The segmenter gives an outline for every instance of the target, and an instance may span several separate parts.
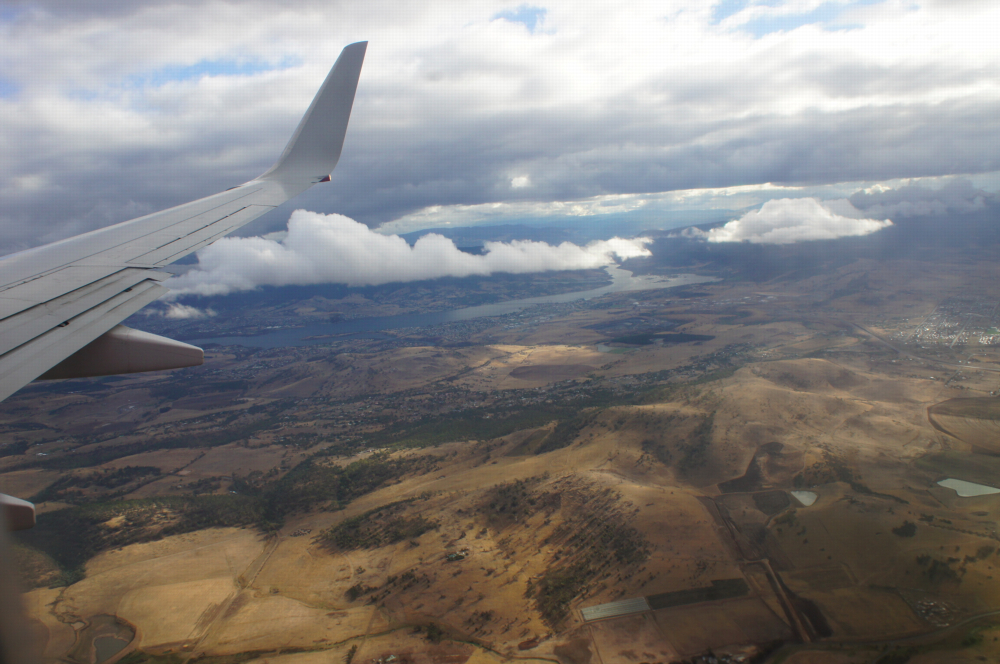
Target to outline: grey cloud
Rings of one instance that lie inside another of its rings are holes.
[[[322,2],[259,3],[229,14],[225,3],[174,8],[176,3],[103,3],[85,16],[112,35],[130,25],[152,29],[143,11],[155,6],[160,24],[146,55],[135,42],[117,54],[77,37],[54,43],[48,35],[72,35],[80,16],[61,13],[62,1],[16,4],[44,9],[41,19],[26,12],[0,59],[13,71],[45,71],[46,65],[17,54],[36,48],[50,60],[70,59],[79,47],[79,63],[51,74],[55,82],[0,101],[0,246],[10,250],[114,222],[224,189],[260,174],[280,152],[329,62],[317,61],[344,43],[365,36],[372,40],[343,157],[331,184],[314,188],[294,204],[325,213],[336,211],[373,226],[432,205],[574,200],[604,194],[630,194],[772,182],[801,185],[1000,171],[1000,103],[991,92],[924,100],[935,90],[992,83],[998,70],[995,55],[961,62],[885,62],[860,49],[758,48],[741,36],[727,46],[747,51],[739,64],[672,66],[668,58],[648,60],[640,74],[599,59],[600,48],[560,36],[561,22],[569,12],[549,7],[545,35],[528,36],[523,27],[488,21],[504,5],[445,3],[405,6],[376,2],[371,12]],[[211,82],[174,84],[155,89],[127,89],[119,83],[128,72],[153,69],[180,57],[168,41],[191,30],[204,30],[203,53],[253,55],[252,44],[263,42],[265,56],[294,52],[304,64],[294,70]],[[196,10],[208,19],[239,14],[246,21],[224,34],[199,25],[187,28]],[[89,71],[103,72],[82,99],[67,92],[66,80]],[[289,216],[287,207],[260,221],[248,233],[281,227]],[[272,28],[288,12],[307,14],[300,28]],[[880,93],[879,105],[843,101]],[[531,187],[511,188],[513,177],[529,177]],[[464,33],[466,23],[480,31]]]
[[[568,200],[607,193],[637,193],[758,183],[806,184],[943,175],[958,170],[990,171],[1000,169],[1000,156],[992,148],[1000,138],[996,119],[1000,106],[986,103],[975,109],[952,105],[936,108],[861,109],[837,114],[813,114],[806,118],[758,117],[727,122],[692,122],[682,126],[630,128],[627,114],[574,119],[570,114],[533,112],[511,117],[455,121],[433,133],[415,137],[406,132],[391,133],[385,150],[367,150],[363,146],[380,143],[374,130],[360,130],[336,175],[329,206],[368,223],[381,223],[427,205],[488,202],[492,200]],[[533,187],[510,191],[508,174],[529,174]],[[941,125],[943,117],[961,118],[958,122]],[[536,128],[532,137],[522,133],[525,126]],[[358,196],[356,192],[369,190],[373,196]],[[942,129],[929,132],[931,125]]]
[[[997,196],[976,188],[969,180],[960,178],[946,182],[943,187],[936,189],[913,184],[907,185],[897,188],[877,188],[853,194],[849,200],[852,205],[867,214],[879,218],[894,217],[904,217],[970,213],[985,209],[988,203],[997,201]]]

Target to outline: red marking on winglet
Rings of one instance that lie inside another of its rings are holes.
[[[331,181],[331,175],[327,175],[318,182],[322,183],[329,182]]]

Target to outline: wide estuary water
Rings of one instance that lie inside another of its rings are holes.
[[[672,277],[652,276],[635,276],[625,270],[613,266],[605,268],[612,279],[612,283],[596,289],[508,301],[492,304],[419,314],[409,314],[348,320],[291,328],[285,328],[253,336],[235,336],[204,338],[189,341],[197,345],[215,344],[267,348],[310,345],[328,343],[337,338],[369,336],[384,330],[422,327],[513,313],[538,304],[570,302],[595,298],[609,293],[667,288],[718,281],[718,278],[684,274]]]

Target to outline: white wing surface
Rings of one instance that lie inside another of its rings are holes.
[[[238,187],[180,206],[5,257],[0,260],[0,401],[36,378],[66,378],[192,366],[203,362],[202,350],[180,342],[126,328],[118,323],[168,291],[159,282],[171,275],[156,269],[165,266],[241,227],[317,183],[327,181],[341,153],[367,43],[359,42],[345,47],[276,164],[263,175]]]

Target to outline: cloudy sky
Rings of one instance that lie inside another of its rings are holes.
[[[852,212],[829,204],[820,217],[873,218],[975,205],[1000,189],[1000,3],[988,0],[689,0],[616,3],[548,0],[527,3],[480,0],[407,2],[306,0],[259,2],[77,2],[73,0],[6,1],[0,4],[0,253],[35,245],[184,202],[237,184],[264,172],[280,151],[341,48],[358,39],[370,42],[343,157],[330,185],[320,185],[249,229],[257,233],[284,228],[294,208],[338,214],[390,231],[534,218],[566,221],[613,212],[719,208],[736,210],[783,198],[850,199]]]

